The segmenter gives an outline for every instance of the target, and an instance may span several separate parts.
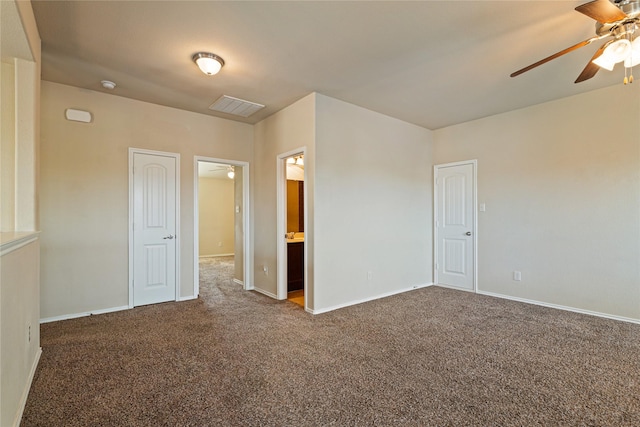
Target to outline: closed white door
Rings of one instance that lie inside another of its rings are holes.
[[[176,255],[177,237],[176,233],[177,193],[176,157],[142,153],[133,153],[133,305],[137,306],[176,300]]]
[[[438,284],[470,290],[474,290],[475,263],[475,202],[474,163],[437,166],[435,170],[436,186],[436,230],[437,240],[436,279]]]

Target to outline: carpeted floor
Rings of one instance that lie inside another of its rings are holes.
[[[640,426],[640,326],[435,287],[414,291],[316,316],[308,314],[291,302],[273,300],[258,293],[244,291],[230,280],[231,271],[204,275],[214,286],[201,285],[201,299],[158,305],[42,325],[42,356],[25,409],[22,426],[515,426]],[[216,260],[223,269],[226,261]]]

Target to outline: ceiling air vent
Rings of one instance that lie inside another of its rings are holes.
[[[209,108],[211,110],[244,117],[249,117],[257,111],[265,107],[265,105],[260,104],[224,95],[223,95],[214,102]]]

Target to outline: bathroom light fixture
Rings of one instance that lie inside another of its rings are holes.
[[[202,72],[208,75],[214,75],[218,73],[225,63],[222,58],[212,53],[204,52],[198,52],[193,55],[192,59],[198,66]]]
[[[297,156],[296,156],[288,158],[287,159],[286,163],[289,164],[294,165],[298,165],[303,166],[304,164],[303,155],[299,155]]]
[[[229,179],[234,179],[235,175],[234,166],[229,166],[229,169],[227,175]]]

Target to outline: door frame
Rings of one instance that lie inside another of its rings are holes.
[[[250,290],[254,289],[253,273],[253,249],[251,246],[250,207],[250,193],[249,195],[250,183],[249,162],[209,157],[201,156],[194,156],[194,229],[193,233],[194,237],[194,245],[193,249],[194,259],[194,271],[193,298],[197,298],[199,294],[199,209],[198,196],[199,192],[198,173],[198,161],[223,164],[242,167],[243,175],[243,208],[242,217],[244,234],[243,239],[243,277],[244,281],[243,290]]]
[[[305,146],[276,155],[277,169],[277,176],[276,180],[277,192],[276,240],[277,244],[277,299],[282,300],[287,299],[287,256],[285,236],[287,229],[286,184],[286,160],[291,157],[301,155],[307,160],[306,152],[307,148]],[[304,211],[303,209],[305,236],[303,244],[304,250],[304,309],[308,312],[308,239],[307,235],[308,231],[308,192],[305,184],[304,198],[303,196]],[[308,182],[307,165],[305,165],[304,172],[304,183]]]
[[[129,147],[128,152],[128,187],[129,194],[128,223],[128,261],[129,265],[128,278],[129,285],[128,290],[128,308],[134,308],[134,237],[133,229],[134,209],[134,179],[133,166],[134,154],[143,154],[175,158],[176,168],[176,192],[175,196],[176,228],[175,269],[175,301],[180,301],[180,245],[181,241],[180,218],[180,153],[175,153],[167,152]]]
[[[433,242],[433,276],[434,284],[443,287],[450,287],[446,285],[440,285],[438,282],[438,268],[436,267],[438,262],[438,220],[437,216],[438,212],[438,186],[437,179],[439,170],[448,167],[467,165],[472,165],[472,171],[473,181],[472,190],[473,194],[472,196],[474,209],[472,209],[473,216],[472,225],[472,239],[473,255],[472,259],[473,263],[473,289],[469,290],[455,287],[450,288],[454,289],[477,293],[479,291],[478,286],[478,238],[477,234],[478,226],[477,222],[478,214],[477,191],[477,159],[434,165],[433,178],[433,233],[434,237]]]

